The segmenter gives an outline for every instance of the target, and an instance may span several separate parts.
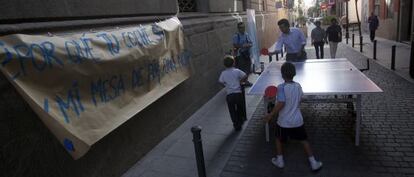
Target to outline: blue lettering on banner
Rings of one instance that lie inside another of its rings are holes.
[[[1,64],[4,68],[8,63],[12,61],[13,57],[11,52],[8,50],[9,49],[5,47],[3,42],[1,40],[0,43],[0,47],[3,47],[3,49],[6,55],[5,54],[6,58],[1,62]],[[19,76],[20,74],[18,71],[15,75],[14,73],[12,77],[13,80]]]
[[[144,84],[142,78],[142,72],[143,68],[141,67],[139,68],[134,68],[132,72],[132,86],[133,90],[134,88],[142,86]]]
[[[45,98],[44,101],[44,108],[43,108],[45,112],[49,113],[49,103],[47,98]]]
[[[148,45],[155,44],[159,43],[159,41],[163,40],[165,36],[164,30],[157,25],[153,24],[151,27],[151,35],[153,34],[154,35],[153,40],[151,40],[145,27],[139,27],[133,31],[125,32],[121,33],[123,41],[128,48],[137,47],[147,47]],[[108,36],[106,35],[101,36],[108,41]]]
[[[63,67],[63,62],[58,58],[54,54],[55,47],[53,43],[48,41],[38,44],[34,43],[30,44],[22,44],[16,45],[12,48],[17,56],[17,60],[20,64],[17,72],[12,77],[13,80],[19,77],[21,74],[25,76],[27,73],[27,65],[26,60],[31,60],[34,69],[40,72],[41,71],[45,70],[46,67],[52,68],[54,63],[56,63]],[[4,67],[13,60],[13,56],[9,49],[5,47],[3,47],[4,52],[6,53],[6,57],[2,63],[3,68]],[[42,58],[38,59],[36,54],[40,55]],[[4,43],[0,42],[0,46],[4,46]]]
[[[53,43],[47,41],[40,44],[31,44],[30,47],[30,55],[33,65],[38,71],[43,71],[47,65],[50,68],[54,67],[53,66],[52,62],[54,61],[58,64],[62,66],[63,66],[63,62],[58,58],[55,56],[54,55],[54,48],[55,48]],[[36,59],[34,53],[38,53],[41,54],[42,58],[42,59],[39,65],[36,61]],[[36,48],[40,50],[37,52],[36,52]]]
[[[177,68],[175,63],[173,59],[169,58],[164,58],[163,61],[163,70],[162,68],[163,73],[168,73],[172,71],[177,71]]]
[[[12,60],[12,55],[10,51],[9,52],[8,48],[5,47],[3,42],[1,40],[0,43],[0,47],[2,47],[6,55],[6,58],[1,62],[2,66],[6,65],[8,63]]]
[[[92,59],[93,61],[97,62],[101,59],[99,58],[94,56],[93,52],[92,54],[93,48],[90,47],[91,39],[89,38],[80,38],[80,41],[74,40],[69,41],[65,41],[65,47],[70,61],[76,64],[78,64],[83,63],[81,62],[88,59]]]
[[[56,45],[50,41],[36,41],[32,43],[22,40],[17,43],[12,43],[12,47],[7,41],[0,41],[0,67],[9,67],[12,71],[12,80],[27,75],[36,74],[31,72],[41,72],[52,68],[57,69],[64,67],[65,64],[81,64],[89,59],[99,63],[101,59],[96,49],[93,48],[95,44],[100,44],[104,46],[109,54],[114,56],[120,53],[121,47],[124,45],[129,48],[138,48],[147,47],[151,45],[157,44],[166,37],[165,31],[156,24],[150,26],[133,28],[128,31],[114,34],[102,32],[91,36],[87,35],[82,37],[72,37],[66,38],[66,41],[59,41]],[[122,71],[124,75],[116,73],[96,78],[87,84],[90,90],[91,100],[95,106],[107,103],[126,93],[125,86],[134,89],[149,83],[160,83],[164,74],[176,72],[183,66],[188,66],[190,61],[189,53],[185,52],[181,53],[177,56],[169,56],[165,58],[154,57],[150,59],[147,63],[149,54],[145,49],[143,57],[134,58],[138,60],[142,59],[145,64],[139,65],[131,70],[126,71]],[[85,110],[81,97],[80,82],[75,80],[65,91],[50,97],[44,98],[43,105],[44,112],[50,112],[54,107],[65,123],[70,123],[74,120],[73,117],[80,117]],[[75,73],[75,77],[81,77],[82,74]],[[132,74],[125,77],[125,73]],[[62,49],[56,47],[63,45]],[[167,48],[168,52],[174,52]],[[124,78],[127,80],[125,85]],[[157,52],[151,50],[148,52]],[[33,40],[37,38],[29,38]]]
[[[61,97],[57,96],[56,95],[56,100],[57,104],[60,109],[66,123],[70,123],[69,116],[68,118],[67,112],[70,108],[71,109],[76,113],[77,116],[81,115],[79,114],[84,111],[84,108],[81,101],[80,96],[78,85],[78,81],[74,81],[72,87],[67,93],[66,103]]]
[[[64,65],[61,59],[60,59],[55,56],[54,55],[55,48],[54,44],[48,41],[41,43],[43,54],[44,59],[50,68],[54,67],[53,66],[52,64],[52,60],[53,60],[58,64],[63,67]]]
[[[114,34],[111,34],[111,35],[113,39],[113,41],[107,33],[102,33],[97,35],[97,37],[103,38],[102,39],[106,42],[109,52],[114,56],[114,55],[119,53],[120,49],[120,44],[117,38]],[[114,40],[115,42],[115,43],[113,42]]]
[[[190,63],[190,59],[191,57],[189,52],[187,51],[185,51],[181,53],[180,54],[178,57],[179,64],[182,66],[188,66]]]
[[[157,77],[158,79],[159,84],[161,81],[161,77],[160,66],[158,62],[158,60],[153,60],[153,61],[149,63],[147,67],[148,67],[148,81],[152,81],[156,79]]]
[[[26,75],[26,69],[24,63],[25,60],[29,58],[31,54],[29,46],[28,46],[25,44],[22,44],[14,46],[14,49],[18,57],[18,60],[20,64],[20,69],[22,74],[25,75]]]
[[[156,35],[157,36],[159,37],[155,40],[159,41],[163,40],[165,36],[164,31],[162,28],[155,24],[152,24],[152,33]]]
[[[54,49],[54,45],[50,42],[44,42],[39,45],[40,44],[30,44],[30,46],[26,44],[21,44],[14,46],[14,49],[19,60],[20,66],[20,70],[23,75],[26,75],[26,67],[24,62],[28,59],[30,59],[31,60],[34,67],[37,71],[43,71],[48,65],[50,69],[53,66],[52,61],[53,60],[60,65],[63,66],[63,62],[58,58],[53,55]],[[42,57],[40,61],[39,59],[39,63],[37,62],[36,61],[36,57],[34,53],[39,53]]]
[[[110,101],[118,97],[125,92],[125,86],[124,82],[123,77],[122,75],[114,75],[109,78],[111,79],[104,79],[100,78],[96,81],[91,83],[91,93],[92,101],[96,107],[98,103],[97,101],[97,97],[100,98],[100,103],[105,103]]]
[[[128,32],[124,32],[121,34],[124,42],[125,44],[128,48],[137,47],[146,47],[149,45],[157,43],[160,39],[161,41],[163,37],[163,33],[159,34],[157,34],[158,38],[157,41],[151,41],[149,36],[147,32],[146,33],[146,28],[142,27],[140,27],[136,29],[136,30]]]
[[[82,43],[84,47],[84,57],[89,58],[95,61],[96,62],[100,60],[100,58],[96,58],[93,54],[92,52],[93,48],[92,49],[89,45],[91,42],[91,38],[81,38]]]
[[[103,93],[101,85],[102,85],[102,81],[99,79],[98,81],[94,82],[91,83],[91,94],[92,100],[96,107],[97,105],[96,96],[94,95],[99,94],[100,98],[101,98],[101,102],[104,102]]]
[[[77,64],[81,63],[84,58],[84,55],[81,48],[80,44],[74,40],[70,41],[66,41],[65,43],[65,46],[69,60],[76,64]]]
[[[72,141],[66,138],[65,138],[63,143],[65,148],[69,151],[73,152],[74,150],[75,152],[75,149]]]
[[[144,27],[140,27],[134,32],[136,32],[139,38],[138,38],[141,45],[142,46],[146,46],[150,45],[151,42],[149,38],[147,33],[146,32]]]
[[[30,46],[30,50],[29,50],[31,54],[30,55],[31,57],[32,62],[34,67],[39,71],[43,71],[46,66],[47,63],[45,62],[41,62],[37,63],[36,60],[35,55],[34,55],[31,53],[35,52],[36,48],[37,48],[41,51],[42,51],[42,47],[40,45],[36,44],[31,44]],[[45,53],[43,52],[38,52],[41,53]]]
[[[138,39],[136,35],[132,32],[124,32],[122,33],[123,41],[124,41],[126,46],[129,48],[131,48],[140,44]]]

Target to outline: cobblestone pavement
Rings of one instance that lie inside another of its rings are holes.
[[[362,96],[363,118],[361,132],[361,142],[359,147],[354,146],[354,131],[355,119],[352,114],[348,113],[346,103],[321,103],[317,104],[303,103],[301,107],[310,142],[317,159],[321,160],[324,164],[323,169],[316,173],[311,172],[306,156],[300,143],[294,142],[287,143],[284,147],[285,169],[279,169],[271,164],[270,160],[275,154],[273,141],[266,143],[264,139],[264,131],[262,117],[264,110],[263,103],[259,105],[242,136],[233,151],[225,167],[221,173],[221,177],[256,177],[293,176],[350,177],[403,177],[414,176],[414,85],[387,69],[370,60],[372,68],[364,73],[385,92]],[[338,57],[346,57],[358,68],[364,68],[366,63],[366,57],[341,43],[338,47]],[[314,54],[313,50],[308,50],[308,55],[311,59]],[[329,50],[325,49],[326,54]]]

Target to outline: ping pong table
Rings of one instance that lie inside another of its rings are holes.
[[[362,118],[362,114],[361,95],[363,94],[383,92],[376,84],[367,77],[349,61],[345,58],[338,58],[334,59],[309,59],[303,62],[292,62],[296,68],[296,76],[294,77],[294,81],[300,83],[302,87],[304,95],[356,95],[356,98],[345,99],[349,101],[355,102],[356,111],[355,140],[355,145],[359,146],[360,129]],[[247,93],[251,95],[263,95],[266,88],[271,85],[277,86],[285,81],[283,80],[280,69],[284,61],[275,61],[270,63]],[[314,102],[344,102],[344,100],[336,99],[323,99],[318,98],[309,101]]]

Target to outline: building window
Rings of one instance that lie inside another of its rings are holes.
[[[378,16],[380,15],[380,0],[375,0],[374,7],[374,14]]]
[[[178,0],[179,6],[180,13],[181,12],[196,12],[196,0]]]
[[[386,14],[387,16],[385,17],[389,18],[393,18],[393,0],[386,0],[386,10],[387,10]]]

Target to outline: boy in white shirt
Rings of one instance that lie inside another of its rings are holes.
[[[271,112],[264,117],[265,121],[269,122],[274,116],[278,114],[277,126],[276,131],[276,150],[277,156],[270,161],[276,166],[280,168],[284,168],[284,162],[282,152],[282,142],[285,142],[288,138],[297,140],[301,141],[304,147],[305,151],[308,156],[311,168],[314,171],[319,170],[322,166],[322,162],[315,160],[314,156],[309,143],[307,140],[307,135],[304,126],[303,118],[299,107],[303,93],[301,86],[299,83],[293,81],[293,78],[296,74],[296,70],[294,64],[287,62],[282,65],[281,70],[282,78],[286,81],[278,86],[277,99],[277,103]]]
[[[240,86],[241,82],[245,82],[247,79],[247,74],[240,70],[234,67],[234,58],[229,55],[224,57],[223,63],[226,68],[221,74],[218,81],[224,85],[227,93],[226,100],[230,114],[233,125],[236,131],[240,131],[245,118],[243,118],[244,112],[244,104],[241,85]]]

